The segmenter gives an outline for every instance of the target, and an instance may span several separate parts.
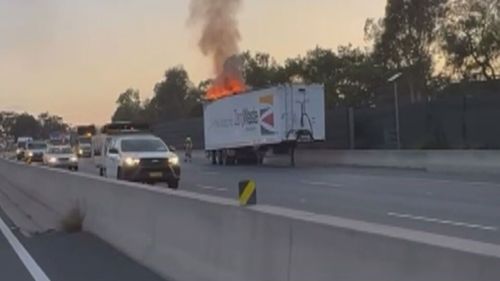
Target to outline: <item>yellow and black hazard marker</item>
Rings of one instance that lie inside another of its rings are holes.
[[[239,184],[239,197],[240,205],[244,206],[251,205],[255,205],[257,204],[257,200],[256,187],[255,181],[251,180],[244,180],[246,181],[241,181]]]

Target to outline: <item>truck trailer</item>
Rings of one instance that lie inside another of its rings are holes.
[[[320,142],[325,140],[325,99],[324,86],[316,84],[312,85],[294,85],[282,85],[259,90],[250,91],[234,95],[210,102],[204,104],[204,129],[205,149],[210,157],[213,164],[227,165],[240,164],[262,164],[267,153],[271,151],[277,154],[289,153],[291,157],[291,164],[295,164],[294,154],[297,144],[302,143]]]

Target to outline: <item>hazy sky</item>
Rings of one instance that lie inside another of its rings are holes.
[[[196,32],[187,26],[189,0],[0,0],[0,110],[26,111],[35,114],[45,111],[60,115],[73,124],[94,122],[100,124],[108,121],[115,107],[115,101],[119,93],[129,87],[138,88],[143,98],[151,96],[154,84],[161,79],[166,68],[183,64],[194,82],[211,77],[209,61],[201,55],[196,46]],[[241,49],[245,50],[269,52],[279,60],[300,54],[318,45],[323,47],[334,48],[342,44],[364,45],[363,29],[366,18],[383,16],[386,0],[245,0],[240,16],[240,23],[242,36]]]

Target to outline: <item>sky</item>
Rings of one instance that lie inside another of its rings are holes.
[[[0,0],[0,110],[11,110],[36,114],[47,111],[59,115],[72,124],[102,124],[108,122],[115,108],[115,102],[119,94],[130,87],[140,90],[142,98],[152,97],[154,84],[161,80],[166,69],[175,66],[184,65],[194,83],[212,77],[210,60],[202,56],[197,46],[198,32],[187,24],[190,0]],[[356,46],[365,46],[363,27],[367,18],[383,17],[386,0],[245,0],[239,16],[240,30],[242,35],[241,50],[260,51],[268,52],[279,61],[302,54],[316,46],[335,49],[340,45],[351,43]]]

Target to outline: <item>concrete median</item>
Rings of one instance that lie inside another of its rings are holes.
[[[416,169],[437,172],[461,173],[465,172],[480,174],[497,174],[500,169],[500,151],[460,150],[403,150],[399,151],[393,150],[297,150],[296,158],[297,166],[319,167],[338,166],[348,166],[409,169]],[[266,163],[272,165],[288,165],[289,161],[287,156],[280,155],[278,156],[272,156],[267,159]]]
[[[497,175],[500,170],[500,151],[490,150],[381,150],[334,150],[300,149],[296,151],[296,163],[298,167],[321,167],[344,166],[362,167],[385,168],[408,169],[426,170],[432,172],[459,173],[467,173],[493,175]],[[285,166],[290,165],[290,159],[289,155],[274,155],[269,152],[264,162],[267,165],[274,165]],[[196,161],[205,161],[209,163],[204,151],[199,150],[193,152],[193,156]]]
[[[500,275],[500,246],[420,232],[267,206],[241,208],[236,201],[179,191],[168,190],[67,172],[36,167],[0,160],[0,175],[17,188],[35,197],[54,210],[62,217],[78,204],[85,213],[84,229],[97,235],[134,259],[156,271],[168,279],[181,281],[204,280],[238,280],[247,281],[268,280],[272,281],[375,280],[444,281],[497,280]]]

